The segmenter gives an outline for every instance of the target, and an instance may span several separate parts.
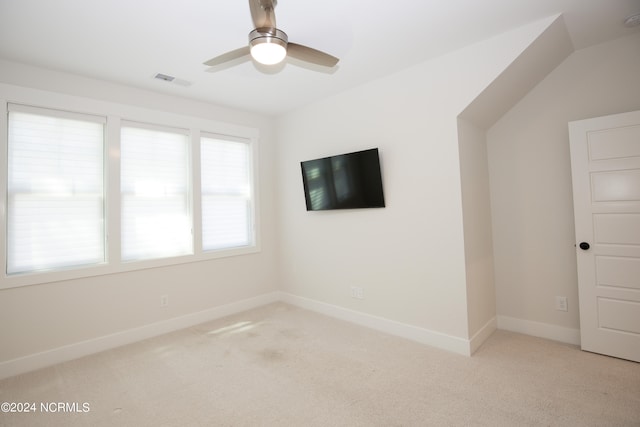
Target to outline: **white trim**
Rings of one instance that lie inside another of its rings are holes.
[[[474,335],[470,340],[470,353],[473,354],[493,333],[497,328],[497,319],[495,316],[491,319],[477,332]]]
[[[121,118],[121,128],[130,128],[139,129],[156,132],[161,132],[165,133],[176,134],[184,136],[190,136],[190,129],[182,127],[174,126],[169,126],[148,122],[143,122],[125,119],[126,118]]]
[[[363,313],[337,306],[302,297],[296,296],[282,291],[280,301],[293,305],[373,329],[383,332],[456,353],[467,356],[471,356],[471,346],[469,340],[453,336],[411,325],[402,323],[384,318]]]
[[[96,123],[103,124],[103,125],[107,123],[107,118],[103,115],[88,114],[57,109],[34,107],[29,105],[16,103],[7,103],[7,110],[10,112],[17,112],[41,116],[52,117]]]
[[[197,312],[104,336],[64,346],[0,363],[0,379],[9,377],[89,355],[189,327],[279,301],[279,292],[270,293]]]
[[[269,293],[170,319],[45,351],[0,363],[0,379],[13,376],[150,338],[269,304],[279,301],[386,333],[466,356],[473,354],[496,329],[506,330],[544,338],[580,346],[580,331],[575,329],[499,315],[491,319],[470,339],[466,339],[360,312],[279,291]]]
[[[505,330],[515,332],[562,342],[575,345],[580,345],[580,330],[545,323],[510,317],[509,316],[497,315],[497,328]]]

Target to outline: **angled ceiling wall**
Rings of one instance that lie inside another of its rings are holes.
[[[575,50],[571,41],[562,16],[558,16],[540,36],[536,39],[481,93],[460,113],[459,117],[469,121],[484,129],[489,128]]]
[[[558,17],[461,112],[458,118],[458,139],[460,162],[467,296],[467,306],[469,337],[479,336],[472,343],[482,342],[496,327],[496,298],[494,278],[494,263],[492,233],[492,224],[488,161],[486,141],[486,130],[509,110],[574,51],[562,15]]]

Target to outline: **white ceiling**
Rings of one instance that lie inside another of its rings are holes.
[[[626,28],[623,23],[625,18],[640,11],[640,0],[397,0],[385,2],[368,0],[280,0],[276,9],[278,27],[287,33],[290,41],[316,48],[341,58],[338,66],[330,71],[318,72],[290,60],[272,70],[261,68],[249,61],[214,72],[208,72],[203,62],[215,56],[246,45],[248,32],[252,29],[248,0],[185,0],[172,2],[155,0],[0,0],[0,58],[53,69],[246,110],[273,115],[282,113],[324,97],[509,30],[562,12],[574,47],[578,49],[639,31],[640,27]],[[168,83],[153,78],[156,73],[170,74],[183,84]]]

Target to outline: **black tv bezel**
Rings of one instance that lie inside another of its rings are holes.
[[[367,149],[344,153],[313,159],[302,161],[300,162],[303,181],[303,186],[306,206],[306,210],[312,212],[339,210],[372,209],[382,208],[386,207],[386,203],[384,195],[384,190],[380,157],[380,152],[378,147]],[[375,152],[376,161],[375,165],[374,176],[375,181],[374,186],[377,198],[379,198],[381,202],[371,203],[366,203],[355,205],[351,204],[343,206],[337,205],[331,205],[328,207],[318,209],[314,209],[311,202],[309,186],[307,180],[307,176],[305,172],[305,165],[309,165],[313,162],[324,161],[330,161],[336,158],[361,155],[368,152]]]

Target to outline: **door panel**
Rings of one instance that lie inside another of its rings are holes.
[[[589,132],[588,137],[590,156],[590,160],[602,160],[618,158],[623,158],[631,156],[640,156],[640,147],[637,142],[640,138],[640,126],[625,126],[623,127],[606,129],[601,131],[595,131]]]
[[[607,172],[598,172],[592,174],[592,192],[593,200],[597,202],[616,201],[640,201],[640,170],[623,170],[625,171]]]
[[[594,225],[595,242],[603,244],[631,245],[640,246],[640,214],[624,214],[602,213],[593,215]]]
[[[640,334],[640,303],[631,301],[619,300],[607,298],[598,298],[598,302],[599,324],[600,328],[605,328],[635,334]]]
[[[597,286],[605,286],[634,289],[640,290],[640,281],[636,279],[640,276],[640,258],[632,258],[605,256],[595,256],[596,266]]]
[[[576,245],[578,268],[581,343],[583,350],[595,352],[640,362],[640,111],[569,123],[576,235],[577,243],[586,242],[591,246],[585,250]]]

